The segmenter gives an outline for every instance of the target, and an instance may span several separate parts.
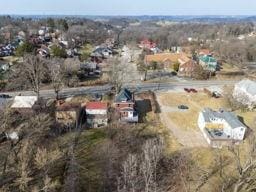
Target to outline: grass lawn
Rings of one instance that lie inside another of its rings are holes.
[[[246,125],[252,129],[254,129],[256,120],[256,112],[250,111],[244,111],[246,112],[239,110],[237,110],[236,113],[238,116],[242,117],[245,124]]]
[[[100,191],[98,184],[100,183],[101,170],[97,165],[99,164],[98,160],[94,158],[96,149],[99,143],[104,142],[106,137],[105,133],[105,129],[92,129],[90,130],[85,130],[80,134],[77,145],[76,144],[75,151],[76,161],[78,169],[79,184],[79,188],[81,191],[85,191],[84,186],[87,190],[90,183],[91,191]],[[63,151],[68,151],[70,144],[76,136],[77,132],[71,132],[59,137],[52,143],[52,147],[56,146],[60,146]],[[63,159],[62,167],[58,170],[54,171],[58,174],[61,181],[63,178],[63,170],[65,173],[64,167],[67,159]]]
[[[187,130],[198,130],[197,121],[199,112],[204,108],[207,107],[217,110],[220,108],[224,108],[228,107],[228,103],[225,98],[220,98],[218,99],[210,97],[206,94],[204,92],[192,93],[187,93],[183,92],[177,93],[172,92],[168,93],[164,93],[160,95],[160,98],[164,106],[171,108],[174,111],[167,111],[168,115],[174,123],[182,129]],[[178,110],[178,105],[185,105],[189,107],[189,110]]]
[[[220,71],[229,72],[239,71],[239,68],[233,65],[232,67],[232,65],[227,63],[223,63],[222,66],[221,64],[222,70]]]
[[[79,178],[80,190],[84,190],[88,189],[88,184],[89,184],[91,191],[96,191],[100,190],[98,185],[100,182],[101,174],[101,170],[99,166],[99,162],[100,161],[95,158],[95,153],[97,150],[97,146],[104,141],[106,137],[104,129],[93,129],[91,130],[83,131],[79,138],[79,141],[77,146],[76,149],[77,162],[79,166]]]
[[[168,93],[163,93],[159,96],[164,107],[162,105],[162,112],[166,109],[165,113],[167,113],[169,118],[180,128],[187,131],[198,130],[197,122],[198,114],[201,109],[205,107],[209,107],[216,110],[220,108],[224,108],[229,109],[230,107],[227,99],[223,98],[216,99],[210,97],[206,94],[202,92],[189,94],[184,92],[170,92]],[[228,149],[228,147],[224,147],[221,149],[216,149],[199,147],[191,148],[187,149],[180,146],[174,136],[171,137],[171,134],[169,134],[170,140],[168,147],[170,148],[168,152],[179,151],[185,150],[190,154],[191,160],[196,166],[201,167],[197,174],[202,174],[207,173],[208,181],[201,189],[201,191],[205,191],[214,192],[219,190],[218,183],[221,183],[220,172],[218,171],[219,161],[220,154],[225,162],[224,171],[227,177],[237,176],[237,172],[236,163],[232,154]],[[250,112],[238,110],[234,112],[238,116],[242,117],[245,124],[253,130],[255,126],[256,112]],[[240,151],[240,158],[243,165],[248,158],[250,146],[249,145],[249,139],[247,138],[239,145]],[[185,111],[181,111],[177,110],[177,106],[183,104],[189,106],[189,110]],[[192,188],[199,185],[197,181],[190,183]]]

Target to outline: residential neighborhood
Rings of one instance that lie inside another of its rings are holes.
[[[27,0],[26,7],[20,1],[14,0],[6,3],[0,11],[0,192],[152,192],[253,192],[256,188],[256,149],[256,17],[235,7],[238,2],[200,2],[196,0],[192,2],[151,2],[143,0],[136,2],[129,1],[109,2],[64,1],[60,2],[54,1],[34,2]],[[229,4],[234,12],[241,10],[236,16],[224,9]],[[247,1],[238,0],[241,9],[246,10]],[[131,15],[126,15],[128,7]],[[13,7],[15,12],[8,13]]]

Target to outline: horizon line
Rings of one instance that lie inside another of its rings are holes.
[[[256,16],[256,14],[223,14],[225,15],[219,14],[175,14],[171,15],[161,14],[143,14],[139,15],[135,14],[128,15],[114,14],[113,15],[107,14],[106,15],[102,14],[94,14],[96,15],[90,14],[62,14],[58,13],[52,14],[15,14],[12,13],[8,14],[1,14],[0,12],[0,16],[87,16],[100,17],[104,16],[105,17],[134,17],[151,16],[184,16],[182,17],[191,16],[195,17],[210,16],[216,16],[220,17],[221,16],[226,17],[247,16]]]

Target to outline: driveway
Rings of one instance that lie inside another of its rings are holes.
[[[188,131],[180,129],[179,126],[172,122],[171,118],[169,118],[168,113],[172,110],[170,107],[163,105],[163,104],[159,98],[158,94],[157,97],[157,101],[159,105],[161,110],[160,117],[161,122],[169,129],[176,138],[181,145],[186,148],[201,147],[209,147],[200,130],[192,130]],[[186,121],[186,119],[183,120]]]

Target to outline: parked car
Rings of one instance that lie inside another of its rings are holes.
[[[190,93],[190,89],[186,88],[184,88],[184,91],[188,92],[189,93]]]
[[[198,91],[196,89],[192,88],[191,87],[190,92],[197,93]]]
[[[223,132],[219,130],[215,130],[213,131],[215,135],[220,137],[221,136],[223,135]]]
[[[189,108],[189,107],[185,105],[179,105],[178,108],[184,110],[190,109]]]
[[[0,94],[0,98],[7,99],[13,98],[9,95],[3,94]]]

